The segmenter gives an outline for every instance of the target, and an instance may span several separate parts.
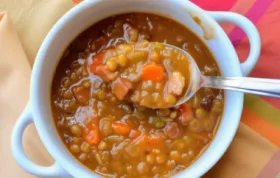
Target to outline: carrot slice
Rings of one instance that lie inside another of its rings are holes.
[[[164,79],[165,75],[164,69],[162,65],[156,64],[147,64],[149,65],[145,65],[142,70],[142,80],[147,81],[145,80],[150,80],[154,82],[160,82]]]
[[[180,111],[183,113],[192,113],[193,112],[192,109],[191,105],[187,103],[185,103],[180,106]]]
[[[126,135],[130,132],[131,128],[129,125],[118,122],[117,122],[113,124],[113,131],[117,134],[122,135]]]
[[[142,132],[138,130],[132,129],[129,134],[129,137],[132,139],[134,139],[138,137],[142,134]]]
[[[92,72],[94,74],[98,73],[97,72],[97,68],[98,66],[103,64],[103,60],[104,54],[102,53],[98,54],[97,55],[92,57],[93,62],[92,63],[90,66],[90,72]]]
[[[85,141],[89,144],[91,145],[95,145],[99,144],[100,140],[100,136],[99,131],[97,127],[93,127],[92,129],[87,132],[86,133],[84,136]]]
[[[99,144],[100,140],[100,133],[98,125],[99,125],[98,122],[98,118],[94,117],[90,122],[86,123],[85,124],[86,128],[87,128],[85,133],[84,134],[84,139],[87,143],[91,145],[95,145]]]

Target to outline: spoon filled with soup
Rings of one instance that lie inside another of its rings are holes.
[[[138,105],[150,108],[170,108],[184,103],[189,99],[202,87],[209,87],[221,89],[230,89],[250,93],[274,97],[280,97],[280,80],[249,78],[245,77],[237,78],[211,76],[211,77],[202,75],[195,61],[189,53],[177,47],[167,44],[155,42],[141,41],[141,42],[126,44],[120,44],[114,49],[110,49],[105,52],[99,53],[93,60],[90,67],[90,71],[94,74],[98,75],[110,85],[112,93],[116,96],[118,100],[126,100],[134,103]]]

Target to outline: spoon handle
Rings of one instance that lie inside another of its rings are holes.
[[[219,89],[227,89],[232,90],[259,95],[280,98],[280,80],[274,79],[253,78],[245,77],[219,77],[203,76],[202,79],[202,87],[216,88]]]

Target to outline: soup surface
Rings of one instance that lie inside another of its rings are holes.
[[[169,101],[165,95],[160,95],[169,82],[158,76],[163,72],[166,72],[169,80],[175,71],[168,73],[168,65],[164,65],[164,61],[175,61],[169,54],[159,56],[159,61],[153,53],[154,49],[147,54],[141,53],[141,50],[136,49],[135,45],[145,45],[149,42],[163,42],[177,46],[189,52],[196,61],[200,69],[204,75],[219,75],[219,70],[213,57],[203,42],[187,28],[170,19],[156,15],[140,13],[118,15],[102,20],[85,31],[74,40],[65,51],[58,66],[53,80],[51,100],[53,115],[58,131],[63,141],[71,153],[83,164],[96,173],[104,177],[120,177],[124,178],[133,177],[170,177],[187,168],[209,144],[215,135],[215,129],[218,125],[223,109],[223,95],[221,90],[207,89],[200,89],[193,98],[179,107],[163,109],[151,109],[144,107],[141,101],[158,104],[155,96],[159,94],[159,101],[165,102]],[[188,81],[188,74],[183,71],[189,66],[181,60],[176,67],[184,78],[186,86],[180,89],[186,88]],[[134,91],[139,91],[136,98]],[[132,57],[136,52],[140,52],[136,56]],[[178,91],[178,87],[171,91]],[[144,63],[139,66],[139,61]]]

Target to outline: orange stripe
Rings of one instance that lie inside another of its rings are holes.
[[[2,11],[0,14],[0,21],[1,21],[4,15],[4,13]]]
[[[247,11],[252,7],[256,0],[238,0],[231,9],[230,11],[235,12],[241,14],[246,14]],[[233,24],[222,24],[221,26],[223,27],[224,31],[228,34],[237,26]]]
[[[76,4],[77,4],[83,1],[84,0],[71,0]]]
[[[260,134],[276,145],[279,146],[280,146],[280,130],[276,128],[272,125],[266,121],[258,115],[246,107],[244,107],[241,121]]]

